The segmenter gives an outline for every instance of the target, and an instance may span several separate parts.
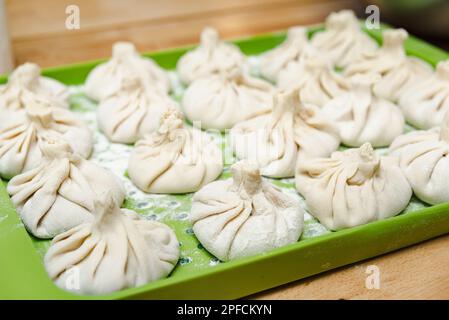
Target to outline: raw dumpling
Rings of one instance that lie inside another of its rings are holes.
[[[250,120],[239,123],[231,129],[231,139],[235,154],[240,159],[249,159],[258,163],[262,175],[275,178],[290,177],[294,176],[295,167],[298,156],[328,156],[339,147],[339,138],[337,128],[320,116],[318,108],[312,105],[300,104],[298,96],[298,89],[281,92],[275,96],[273,111],[269,114],[260,116]]]
[[[331,230],[337,230],[360,225],[377,220],[384,219],[398,214],[408,205],[412,192],[406,177],[399,166],[399,160],[394,157],[381,157],[377,155],[370,144],[366,143],[358,149],[349,149],[342,152],[334,152],[330,158],[323,158],[309,159],[298,164],[298,169],[296,173],[296,188],[305,199],[310,213],[314,216],[327,228]]]
[[[260,79],[249,76],[246,72],[241,72],[237,70],[233,70],[232,72],[216,74],[196,80],[188,87],[184,94],[182,101],[183,110],[188,119],[192,122],[198,123],[201,128],[223,130],[232,128],[237,123],[271,111],[274,91],[274,87],[270,84]]]
[[[20,173],[28,170],[40,164],[42,159],[42,154],[38,144],[44,133],[51,132],[59,135],[67,141],[75,153],[84,158],[88,158],[92,150],[92,139],[90,130],[68,110],[60,108],[56,108],[42,104],[36,104],[34,103],[29,105],[23,110],[16,112],[12,118],[4,126],[0,128],[0,176],[4,178],[8,179]]]
[[[107,97],[99,103],[97,114],[97,120],[100,130],[103,131],[110,141],[121,143],[134,143],[146,134],[154,131],[158,128],[161,115],[170,108],[178,108],[177,103],[173,100],[165,93],[145,88],[138,77],[127,76],[123,79],[121,87],[117,92]]]
[[[99,65],[91,71],[86,80],[85,87],[85,91],[88,96],[94,100],[100,101],[119,90],[121,86],[123,78],[130,76],[138,76],[145,87],[162,92],[168,92],[170,89],[170,82],[167,73],[150,58],[142,57],[137,51],[134,45],[128,42],[116,42],[113,46],[111,59],[105,63]]]
[[[331,13],[327,18],[325,24],[326,30],[316,33],[311,40],[311,44],[321,52],[323,52],[330,61],[335,65],[343,68],[349,65],[361,57],[364,52],[374,52],[377,48],[377,43],[368,35],[362,31],[360,23],[352,10],[343,10]]]
[[[353,79],[351,91],[341,96],[334,99],[325,105],[322,110],[324,115],[331,121],[335,122],[339,130],[342,143],[348,146],[358,147],[367,142],[371,143],[375,147],[384,147],[389,145],[395,138],[403,133],[405,124],[403,115],[398,106],[385,99],[379,98],[373,95],[371,90],[372,84],[380,79],[374,76],[360,76]]]
[[[426,131],[413,131],[398,137],[391,145],[389,150],[391,155],[399,157],[400,165],[407,177],[416,196],[423,201],[432,204],[437,204],[449,202],[449,113],[447,113],[441,128],[437,127]]]
[[[111,191],[115,202],[119,205],[123,203],[125,196],[125,190],[118,178],[108,171],[74,154],[70,146],[60,135],[44,134],[41,138],[39,147],[43,155],[43,159],[40,165],[15,177],[9,181],[7,189],[12,201],[21,217],[26,228],[35,236],[39,238],[51,238],[81,224],[92,220],[94,211],[94,201],[97,196],[108,190]]]
[[[300,88],[299,94],[303,103],[310,103],[319,107],[323,106],[332,99],[340,96],[349,91],[350,87],[350,83],[334,70],[327,60],[317,52],[312,49],[307,49],[299,60],[290,62],[287,67],[280,72],[278,82],[278,87],[282,89],[291,88]]]
[[[290,28],[287,33],[287,38],[281,45],[269,51],[261,56],[260,61],[260,71],[262,76],[273,82],[277,82],[280,71],[286,68],[289,62],[298,60],[303,50],[308,44],[307,28],[296,26]]]
[[[367,53],[359,60],[349,65],[345,71],[345,75],[349,77],[359,74],[377,74],[381,75],[381,80],[374,85],[373,91],[376,96],[395,102],[397,102],[400,97],[409,86],[419,82],[431,76],[432,72],[432,67],[424,61],[414,57],[407,57],[404,46],[404,41],[408,38],[408,33],[403,29],[396,29],[394,30],[387,30],[383,32],[383,46],[378,50],[372,53]]]
[[[171,109],[162,116],[159,129],[138,142],[129,159],[128,172],[130,178],[137,187],[145,192],[152,193],[186,193],[196,191],[206,184],[216,179],[221,173],[223,166],[222,153],[211,137],[197,129],[186,126],[179,111]]]
[[[440,62],[437,66],[437,69],[434,75],[409,87],[401,96],[399,100],[399,104],[407,122],[420,129],[429,129],[433,127],[440,126],[445,115],[449,110],[449,60]]]
[[[304,214],[297,197],[285,194],[279,189],[267,181],[263,180],[256,165],[248,161],[240,161],[232,166],[231,170],[233,175],[230,179],[212,182],[204,187],[194,195],[192,204],[191,217],[194,233],[203,246],[211,253],[222,261],[226,261],[266,252],[298,241],[303,229],[303,218]]]
[[[63,84],[53,79],[41,76],[39,66],[32,63],[25,63],[16,68],[11,74],[7,84],[0,86],[0,115],[2,118],[0,122],[4,122],[7,116],[4,112],[12,112],[24,109],[29,104],[34,100],[49,100],[53,106],[58,107],[68,108],[68,90]]]
[[[215,73],[231,70],[235,68],[241,68],[245,60],[244,56],[238,47],[233,44],[221,41],[217,30],[207,27],[201,32],[201,44],[195,49],[186,53],[185,55],[181,57],[177,64],[177,70],[183,83],[188,84],[200,78],[211,75]]]
[[[53,240],[44,258],[45,267],[50,277],[58,287],[80,294],[105,294],[132,287],[140,286],[167,276],[174,269],[179,257],[179,243],[174,232],[166,225],[158,222],[144,219],[132,211],[125,209],[120,209],[108,193],[105,198],[95,202],[95,219],[91,222],[83,224],[57,236]]]

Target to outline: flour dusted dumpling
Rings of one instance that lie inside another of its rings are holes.
[[[75,117],[75,115],[68,110],[60,108],[56,108],[43,104],[34,103],[29,105],[23,110],[16,112],[12,118],[4,126],[0,128],[0,176],[8,179],[20,173],[28,170],[40,164],[42,159],[42,153],[38,146],[43,134],[49,132],[60,135],[67,141],[75,153],[84,158],[88,158],[92,150],[92,139],[90,130],[86,125]]]
[[[245,57],[238,47],[233,44],[224,42],[219,37],[218,31],[209,27],[203,29],[201,36],[201,44],[195,49],[186,53],[185,55],[181,57],[177,64],[177,70],[183,83],[188,84],[200,78],[224,71],[228,71],[237,68],[241,68],[245,60]]]
[[[330,121],[334,121],[338,128],[342,143],[348,146],[358,147],[367,142],[371,143],[375,147],[382,147],[387,146],[398,136],[403,133],[405,124],[403,115],[398,106],[385,99],[379,98],[372,94],[371,86],[377,82],[379,77],[361,76],[353,79],[352,87],[351,91],[339,97],[332,100],[323,107],[322,112]]]
[[[398,101],[407,122],[420,129],[428,129],[441,125],[445,114],[449,111],[449,60],[438,63],[436,73],[427,79],[424,79],[409,87],[404,92]]]
[[[252,118],[270,111],[272,107],[272,102],[274,91],[274,87],[269,83],[257,78],[252,77],[245,72],[236,69],[228,73],[224,73],[216,74],[196,80],[188,87],[184,94],[182,101],[183,110],[185,114],[190,121],[199,123],[202,128],[223,130],[232,128],[237,123]]]
[[[185,193],[197,191],[202,186],[216,179],[221,173],[223,166],[222,153],[211,137],[197,129],[186,126],[179,111],[172,109],[162,115],[160,126],[158,130],[138,141],[129,159],[128,172],[130,178],[137,187],[145,192],[152,193]]]
[[[415,83],[421,82],[431,76],[432,72],[432,67],[424,61],[414,57],[407,57],[404,46],[404,41],[408,38],[408,33],[403,29],[396,29],[392,30],[387,30],[383,32],[383,44],[380,49],[372,53],[367,53],[360,59],[349,65],[345,71],[345,75],[349,77],[360,74],[380,74],[382,79],[373,86],[373,91],[376,96],[396,102],[407,89],[407,88]]]
[[[12,112],[22,110],[34,100],[50,100],[53,106],[58,107],[68,108],[68,90],[63,84],[53,79],[41,76],[39,66],[32,63],[25,63],[16,68],[9,77],[7,84],[0,86],[0,115],[2,118],[1,123],[9,116],[4,112]]]
[[[269,114],[260,116],[250,120],[239,123],[231,129],[231,139],[235,154],[240,159],[249,159],[259,164],[261,175],[278,178],[294,176],[294,170],[298,156],[326,156],[337,149],[339,145],[339,138],[337,128],[320,116],[320,112],[316,106],[300,103],[297,89],[285,91],[275,95],[273,111]]]
[[[400,165],[407,177],[416,196],[423,201],[433,205],[442,203],[449,202],[449,114],[447,112],[441,127],[436,127],[426,131],[413,131],[400,136],[394,140],[389,149],[390,154],[399,158]]]
[[[278,87],[283,89],[290,88],[300,88],[299,94],[303,103],[310,103],[319,107],[323,106],[332,99],[340,96],[349,91],[350,87],[350,83],[346,79],[336,72],[325,58],[313,49],[307,49],[297,61],[290,62],[287,67],[280,72],[278,82]]]
[[[120,89],[124,77],[131,76],[138,76],[141,80],[143,84],[151,89],[167,93],[170,89],[170,82],[167,73],[150,58],[142,57],[137,51],[134,45],[128,42],[118,42],[113,45],[112,52],[112,56],[110,60],[97,66],[91,71],[86,80],[85,87],[85,91],[88,96],[94,100],[99,101],[116,92]]]
[[[303,229],[303,219],[304,213],[300,205],[298,198],[284,193],[279,189],[261,177],[257,165],[247,161],[241,161],[231,166],[233,177],[226,180],[212,182],[204,187],[194,195],[190,217],[193,224],[193,231],[200,242],[209,252],[221,260],[226,261],[266,252],[298,241]]]
[[[43,159],[40,165],[14,177],[8,182],[7,190],[26,228],[35,236],[39,238],[51,238],[81,224],[93,220],[94,202],[98,195],[110,190],[116,203],[121,205],[125,197],[125,191],[119,179],[110,172],[75,154],[67,142],[59,135],[48,133],[42,136],[39,147],[43,155]]]
[[[302,52],[308,44],[307,28],[296,26],[289,28],[287,35],[287,39],[279,46],[263,54],[260,59],[260,71],[262,76],[273,82],[277,82],[279,73],[286,68],[289,62],[298,60]]]
[[[309,212],[330,230],[337,230],[356,226],[397,215],[408,205],[412,192],[408,181],[401,169],[397,157],[381,157],[377,155],[370,144],[366,143],[361,148],[334,152],[330,158],[320,158],[310,159],[300,162],[296,174],[296,188],[305,199]]]
[[[377,43],[364,32],[362,31],[360,23],[352,10],[343,10],[331,13],[327,18],[325,24],[326,30],[316,33],[311,40],[311,44],[321,52],[323,52],[332,63],[340,67],[346,67],[361,57],[364,52],[374,52],[377,48]]]
[[[100,130],[103,131],[110,141],[121,143],[134,143],[146,134],[154,131],[158,128],[161,115],[170,108],[178,108],[177,103],[168,96],[167,94],[145,88],[142,84],[140,78],[130,76],[124,78],[120,89],[100,102],[97,111],[97,120]]]
[[[174,269],[179,257],[179,243],[174,232],[166,225],[158,222],[144,219],[133,211],[119,208],[109,193],[95,202],[95,219],[91,222],[85,223],[55,237],[44,258],[45,267],[50,277],[60,288],[80,294],[105,294],[124,289],[143,285],[165,277]]]

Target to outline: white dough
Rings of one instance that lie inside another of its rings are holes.
[[[252,77],[245,72],[236,69],[231,72],[216,74],[196,80],[188,87],[184,94],[182,101],[182,108],[187,118],[192,122],[196,122],[201,128],[223,130],[232,128],[237,123],[252,118],[270,111],[272,107],[272,102],[274,91],[274,87],[269,83],[257,78]]]
[[[191,218],[194,233],[203,246],[211,253],[221,260],[226,261],[266,252],[298,241],[303,229],[303,219],[304,213],[297,198],[286,194],[261,177],[257,165],[247,161],[240,161],[232,166],[232,178],[225,180],[212,182],[204,187],[194,195],[191,212]]]
[[[150,58],[142,57],[137,51],[134,45],[128,42],[118,42],[113,45],[112,52],[112,56],[110,60],[95,67],[89,74],[85,83],[85,92],[90,98],[96,101],[100,101],[119,90],[121,86],[123,79],[128,76],[138,76],[144,85],[150,89],[162,92],[168,92],[170,89],[170,82],[167,73]]]
[[[202,32],[200,45],[195,49],[188,52],[180,58],[177,64],[177,70],[183,83],[187,85],[200,78],[220,72],[225,72],[235,68],[240,69],[245,61],[244,55],[236,45],[222,41],[219,36],[218,31],[210,27],[205,27]]]
[[[416,196],[423,201],[432,205],[449,202],[449,113],[447,112],[441,128],[437,127],[426,131],[413,131],[398,137],[391,145],[389,151],[391,155],[399,158],[401,167],[405,173],[409,181]]]
[[[358,60],[348,66],[344,73],[349,77],[360,74],[377,74],[381,75],[381,80],[374,85],[373,91],[376,96],[395,102],[397,102],[401,95],[406,91],[409,86],[422,81],[431,76],[432,72],[432,67],[424,61],[414,57],[407,57],[404,46],[404,41],[408,38],[408,33],[403,29],[394,29],[392,30],[387,30],[383,32],[383,44],[381,48],[374,52],[365,54]]]
[[[121,205],[125,197],[125,190],[119,179],[110,172],[74,154],[68,143],[60,135],[44,134],[41,139],[39,147],[43,155],[43,159],[40,165],[13,178],[8,183],[7,190],[26,228],[35,236],[39,238],[51,238],[83,223],[93,220],[94,202],[97,197],[108,190],[110,190],[117,205]]]
[[[370,144],[366,143],[358,149],[349,149],[342,152],[334,152],[330,158],[321,158],[309,159],[298,164],[298,169],[296,175],[296,188],[305,199],[309,212],[330,230],[337,230],[348,228],[391,217],[400,213],[409,203],[412,193],[411,187],[400,167],[398,159],[394,157],[381,157],[376,154]]]
[[[449,60],[438,63],[436,72],[431,77],[424,79],[409,87],[404,91],[399,100],[399,104],[407,122],[416,127],[422,129],[428,129],[441,125],[445,114],[449,111]]]
[[[376,84],[379,78],[374,76],[361,76],[353,79],[352,90],[347,93],[332,100],[324,106],[322,110],[329,120],[335,122],[339,130],[342,143],[348,146],[358,147],[368,142],[375,147],[383,147],[387,146],[398,136],[404,132],[405,120],[399,107],[386,99],[379,98],[372,94],[372,86]]]
[[[206,184],[214,180],[222,173],[223,165],[222,152],[211,138],[200,130],[186,126],[179,111],[172,109],[162,115],[160,129],[138,141],[129,159],[128,172],[130,178],[137,187],[145,192],[152,193],[186,193],[196,191]]]
[[[279,73],[286,68],[289,62],[298,60],[304,48],[308,45],[307,30],[305,27],[296,26],[288,29],[286,40],[279,46],[261,55],[260,62],[260,71],[263,77],[273,82],[277,82]]]
[[[311,44],[321,52],[323,52],[330,61],[335,65],[341,67],[346,67],[361,57],[364,52],[374,52],[377,48],[377,43],[364,32],[362,30],[359,22],[353,11],[349,10],[343,10],[341,11],[332,13],[326,18],[324,31],[318,32],[312,37]]]
[[[75,153],[84,158],[88,158],[92,151],[92,139],[90,129],[72,113],[68,110],[41,103],[34,103],[29,105],[23,110],[15,112],[13,117],[0,129],[0,176],[8,179],[14,176],[37,166],[41,164],[42,158],[42,154],[38,145],[44,133],[49,133],[57,134],[65,139],[69,144]]]
[[[109,194],[95,202],[95,219],[91,222],[83,224],[57,236],[53,240],[44,258],[45,267],[50,277],[60,288],[80,294],[105,294],[124,289],[143,285],[165,277],[172,271],[178,260],[180,252],[179,243],[174,232],[167,226],[161,223],[144,219],[134,212],[126,209],[120,209]]]
[[[158,128],[160,119],[163,113],[170,108],[179,108],[176,102],[169,97],[166,93],[148,89],[143,86],[140,79],[136,77],[127,76],[123,79],[121,87],[117,92],[107,97],[99,103],[97,111],[97,121],[100,129],[108,138],[111,142],[126,143],[134,143],[146,134],[154,131]]]

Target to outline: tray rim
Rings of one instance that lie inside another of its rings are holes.
[[[6,221],[0,221],[0,264],[7,271],[12,271],[13,275],[0,272],[0,298],[13,299],[40,299],[44,298],[61,299],[109,299],[142,298],[164,299],[171,298],[193,299],[197,298],[216,299],[238,298],[295,280],[299,279],[405,247],[449,232],[449,203],[442,204],[360,226],[339,231],[304,240],[266,253],[225,263],[209,268],[195,271],[188,275],[181,275],[160,280],[140,287],[127,289],[104,296],[89,296],[72,294],[56,287],[46,273],[42,261],[32,243],[30,237],[23,226],[19,227],[20,220],[7,195],[4,183],[0,183],[0,208],[8,211]],[[441,60],[449,58],[449,53],[411,36],[406,43],[407,53],[420,58],[434,65]],[[108,58],[43,69],[43,74],[60,80],[76,70],[85,70],[76,77],[80,78],[89,70]],[[285,30],[231,40],[245,50],[245,46],[250,49],[256,43],[279,44],[285,37]],[[171,61],[193,47],[189,45],[181,47],[144,53],[145,56],[151,57],[164,66],[164,57],[170,56]],[[32,267],[37,269],[28,270],[30,274],[37,271],[35,285],[32,278],[25,277],[26,283],[20,280],[26,270]],[[355,242],[373,247],[358,251],[348,252]],[[364,30],[380,43],[382,30]],[[323,28],[323,24],[307,26],[311,34]],[[211,283],[230,291],[210,292]],[[298,266],[294,258],[302,258],[304,262],[309,262],[310,266]],[[25,261],[26,265],[21,274],[16,274],[17,267]],[[275,269],[283,272],[276,276],[267,276]],[[25,256],[16,256],[17,250],[25,252]],[[1,76],[0,83],[4,83],[7,77]],[[379,240],[377,244],[369,242],[373,239]],[[240,270],[247,270],[251,272],[241,274]],[[243,282],[249,285],[244,288],[240,287]],[[407,234],[402,238],[398,237],[399,233]],[[218,281],[219,276],[227,281]],[[382,239],[377,239],[377,235],[382,235]],[[231,286],[238,285],[237,290]],[[17,249],[18,244],[23,247]],[[282,274],[285,269],[287,274]]]

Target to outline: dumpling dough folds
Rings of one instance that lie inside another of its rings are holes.
[[[246,161],[241,161],[231,166],[233,177],[226,180],[216,181],[207,185],[195,194],[193,198],[191,213],[191,218],[194,233],[203,246],[211,253],[222,261],[226,261],[261,253],[296,242],[299,238],[303,229],[303,219],[304,213],[297,198],[286,194],[270,183],[262,179],[256,165]]]
[[[413,131],[398,137],[391,145],[389,150],[391,155],[399,158],[401,167],[406,175],[416,196],[423,201],[432,205],[449,202],[449,114],[446,114],[444,123],[441,128],[437,127],[426,131]]]
[[[272,102],[274,91],[274,87],[267,82],[250,76],[245,72],[234,70],[229,73],[221,73],[201,78],[193,82],[187,89],[184,94],[182,101],[182,105],[184,113],[191,122],[198,123],[201,128],[223,130],[232,128],[237,123],[252,118],[270,111],[272,107]]]
[[[74,154],[67,142],[58,135],[47,134],[43,136],[39,145],[44,158],[40,165],[13,178],[8,183],[7,190],[26,228],[35,236],[39,238],[52,238],[57,235],[81,224],[93,220],[94,208],[94,202],[97,197],[108,190],[110,190],[117,205],[121,205],[125,197],[125,190],[118,178],[108,171]]]
[[[31,63],[25,63],[16,68],[9,77],[7,84],[0,86],[0,117],[2,118],[0,126],[8,116],[5,112],[12,112],[22,110],[34,100],[50,101],[53,106],[58,107],[68,108],[68,91],[65,85],[53,79],[46,77],[40,76],[40,69],[38,65]]]
[[[133,77],[125,77],[120,90],[101,101],[97,110],[97,122],[101,131],[105,133],[109,140],[113,142],[124,143],[134,143],[146,134],[154,131],[158,128],[160,119],[163,113],[170,108],[178,108],[178,104],[166,94],[153,90],[149,90],[143,86],[139,78]]]
[[[289,62],[298,60],[303,50],[308,44],[308,40],[307,29],[304,27],[295,26],[290,28],[287,33],[287,38],[281,45],[265,53],[260,58],[260,72],[263,77],[273,82],[277,82],[279,73],[286,68]]]
[[[310,213],[314,216],[327,228],[331,230],[337,230],[356,226],[397,215],[408,205],[412,192],[409,184],[399,165],[398,159],[394,157],[379,157],[368,142],[358,149],[349,149],[342,152],[334,152],[330,158],[323,158],[309,159],[298,164],[298,169],[296,177],[296,188],[305,199]]]
[[[315,33],[310,43],[321,52],[323,52],[326,56],[333,64],[343,68],[349,65],[358,59],[365,52],[374,52],[377,48],[377,43],[364,32],[362,30],[359,22],[353,11],[349,10],[341,10],[343,11],[331,13],[327,18],[325,24],[326,29],[324,31]]]
[[[174,232],[164,224],[142,218],[134,212],[126,209],[120,209],[110,195],[105,200],[95,201],[95,221],[83,224],[57,236],[53,240],[44,258],[45,267],[50,277],[58,287],[80,294],[92,294],[96,295],[105,294],[124,289],[143,285],[167,276],[174,269],[179,257],[179,243]]]
[[[118,42],[113,45],[112,52],[112,58],[108,61],[97,66],[89,74],[85,83],[85,93],[92,99],[96,101],[100,101],[119,90],[121,86],[123,79],[128,76],[138,76],[144,85],[151,89],[167,93],[170,89],[170,82],[167,73],[151,59],[143,57],[138,53],[134,45],[128,42]]]
[[[424,61],[414,57],[407,57],[404,46],[404,41],[408,38],[408,33],[403,29],[395,29],[393,30],[387,30],[383,32],[383,46],[377,51],[370,53],[366,53],[358,60],[348,66],[345,70],[345,75],[349,77],[360,74],[380,74],[382,79],[373,86],[373,91],[376,96],[392,101],[396,103],[408,87],[425,79],[431,76],[432,72],[432,67]]]
[[[79,120],[68,110],[60,108],[56,108],[41,104],[31,104],[23,110],[14,114],[14,116],[4,127],[0,128],[0,176],[7,179],[37,166],[42,162],[42,154],[38,145],[41,138],[44,133],[50,133],[57,134],[65,139],[76,154],[84,158],[88,158],[92,150],[92,139],[90,130],[84,123]]]
[[[297,158],[315,156],[327,156],[337,149],[340,143],[337,127],[321,116],[319,108],[313,105],[300,103],[297,89],[282,92],[276,95],[274,101],[274,107],[272,112],[237,124],[231,131],[231,139],[235,154],[240,159],[248,159],[259,164],[261,175],[278,178],[294,176],[294,172]]]
[[[177,64],[177,70],[181,79],[184,84],[189,84],[200,78],[224,71],[225,72],[235,68],[240,69],[244,63],[245,59],[243,54],[237,46],[233,44],[224,42],[220,38],[218,31],[210,27],[203,28],[201,35],[201,44],[195,49],[188,52],[180,58]]]
[[[399,100],[399,104],[407,122],[416,127],[422,129],[428,129],[441,125],[445,114],[449,111],[449,60],[438,63],[436,73],[427,79],[424,79],[409,87],[401,96]]]
[[[221,173],[223,166],[222,153],[211,137],[197,129],[184,125],[182,115],[177,110],[171,109],[162,116],[160,128],[153,133],[138,141],[129,159],[128,170],[129,177],[138,188],[149,193],[185,193],[197,191],[204,185],[216,179]]]
[[[311,49],[306,49],[298,60],[290,62],[285,69],[281,70],[278,81],[278,87],[282,89],[293,88],[300,88],[300,100],[304,103],[311,103],[321,108],[329,101],[346,93],[350,90],[350,83],[343,77],[335,71],[323,55]]]
[[[404,118],[401,111],[398,106],[385,99],[379,98],[373,95],[371,90],[372,84],[377,82],[379,77],[361,76],[353,79],[352,89],[351,91],[332,100],[323,107],[323,113],[330,121],[334,121],[338,128],[342,143],[348,146],[358,147],[368,142],[375,147],[384,147],[389,145],[395,138],[403,133],[405,124]]]

